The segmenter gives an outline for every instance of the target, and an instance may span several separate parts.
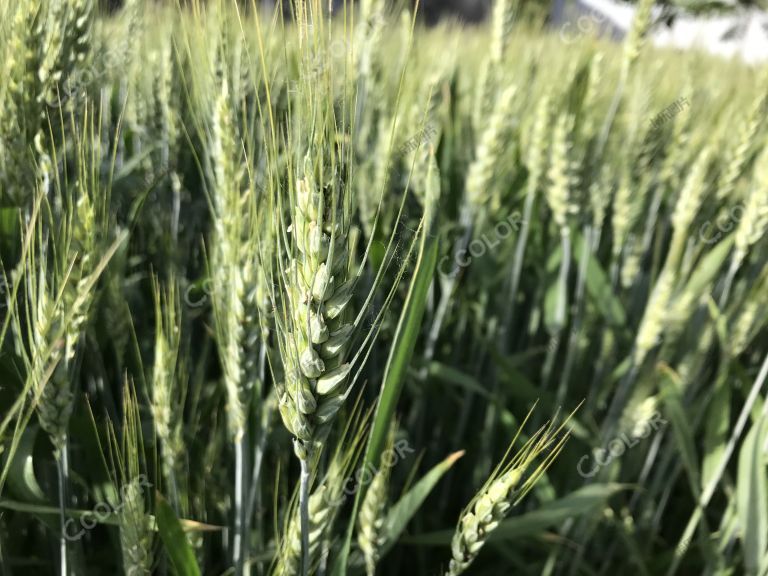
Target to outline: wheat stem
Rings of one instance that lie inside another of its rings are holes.
[[[60,576],[69,576],[68,553],[66,523],[66,509],[68,502],[67,490],[69,479],[68,433],[65,433],[57,450],[56,455],[60,520],[60,525],[61,533],[59,539],[60,560],[59,569]]]
[[[301,572],[302,576],[307,576],[310,569],[310,563],[309,550],[310,546],[309,537],[309,483],[310,475],[308,458],[304,458],[300,460],[301,471],[300,482],[300,498],[299,502],[300,510],[301,553]]]
[[[562,405],[564,401],[573,364],[577,353],[576,344],[581,329],[584,312],[584,294],[586,282],[587,266],[590,256],[590,248],[592,241],[592,231],[591,227],[587,226],[584,231],[583,243],[578,270],[575,299],[574,305],[576,313],[571,329],[569,332],[565,363],[562,371],[556,398],[556,405]]]
[[[740,413],[727,444],[724,449],[717,468],[702,492],[696,504],[696,508],[690,518],[676,549],[672,562],[665,576],[673,576],[677,571],[686,549],[683,544],[690,541],[698,524],[716,489],[724,473],[730,459],[736,448],[737,443],[746,425],[754,404],[768,376],[768,355],[766,355],[759,373],[752,386]],[[768,407],[768,403],[765,403],[764,408]]]
[[[246,430],[236,438],[234,443],[235,454],[234,516],[233,561],[236,576],[246,576],[249,572],[247,561],[248,536],[245,530],[247,508],[244,504],[247,490],[246,472],[247,474],[248,435]]]

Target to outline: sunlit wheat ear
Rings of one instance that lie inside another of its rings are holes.
[[[741,176],[755,146],[759,130],[764,121],[766,108],[768,107],[768,100],[764,94],[759,94],[755,99],[750,108],[749,115],[740,123],[737,142],[734,148],[725,150],[728,156],[726,167],[719,180],[717,191],[717,199],[722,201],[730,198],[736,189],[736,183]],[[757,166],[761,165],[758,160]]]
[[[117,512],[122,554],[122,564],[126,575],[146,576],[150,575],[153,562],[153,539],[152,524],[147,505],[152,487],[146,475],[145,450],[142,435],[138,401],[134,387],[130,381],[126,381],[123,390],[123,421],[120,434],[110,423],[109,459],[114,476],[114,484],[120,488],[120,507]]]
[[[601,228],[605,219],[607,210],[611,197],[611,180],[609,168],[606,164],[600,172],[599,176],[595,178],[589,186],[589,197],[592,216],[593,227],[597,230]]]
[[[565,236],[569,235],[569,225],[570,217],[577,212],[578,206],[573,196],[576,176],[573,169],[571,155],[571,135],[573,124],[573,117],[566,114],[560,114],[557,119],[552,138],[552,144],[548,177],[548,184],[545,189],[545,198],[561,234]]]
[[[688,237],[689,228],[700,208],[707,185],[707,175],[713,150],[707,145],[698,155],[679,194],[671,219],[672,225],[674,230],[668,255],[664,265],[665,269],[676,272],[683,254],[684,247]]]
[[[496,102],[490,119],[478,142],[474,160],[469,169],[466,182],[466,195],[471,210],[476,211],[493,197],[493,189],[494,175],[507,148],[508,138],[511,131],[510,120],[510,114],[517,89],[513,85],[505,89]]]
[[[447,110],[447,105],[441,91],[453,65],[449,63],[445,68],[434,72],[422,83],[417,92],[418,96],[411,107],[409,117],[409,125],[419,127],[410,139],[408,148],[404,155],[404,178],[407,182],[409,191],[412,191],[421,204],[425,206],[426,178],[429,171],[428,167],[439,144],[441,133],[442,119]]]
[[[374,576],[379,558],[379,550],[383,542],[382,530],[384,522],[384,513],[387,502],[387,493],[389,477],[388,468],[384,468],[376,472],[362,502],[358,520],[358,545],[364,557],[368,576]]]
[[[376,53],[382,39],[385,26],[385,3],[380,0],[369,0],[361,3],[360,18],[355,36],[354,56],[357,58],[356,67],[358,78],[368,82],[375,81],[372,68]]]
[[[550,424],[535,433],[523,446],[517,454],[508,460],[506,456],[484,485],[461,514],[451,544],[452,558],[445,576],[456,576],[465,572],[476,558],[490,535],[507,515],[512,507],[523,498],[558,455],[568,438],[568,432],[560,436],[564,424],[557,428]],[[534,461],[543,455],[539,463],[534,469]]]
[[[157,169],[158,174],[165,174],[169,169],[173,168],[172,163],[176,154],[180,130],[177,118],[178,96],[174,88],[174,82],[178,82],[179,78],[173,76],[175,70],[170,40],[164,40],[158,49],[150,55],[153,75],[152,82],[153,110],[151,130],[158,142],[159,158]]]
[[[620,275],[620,283],[623,288],[627,289],[633,286],[641,272],[641,266],[645,253],[643,246],[641,237],[636,233],[632,235],[627,243],[625,255],[621,262]]]
[[[20,3],[15,17],[13,29],[13,47],[10,53],[9,65],[13,71],[12,81],[9,87],[10,94],[14,101],[17,113],[25,115],[19,120],[29,144],[37,133],[42,117],[43,80],[39,78],[39,72],[43,70],[47,45],[47,32],[44,6],[40,5],[33,7],[31,2],[26,5]]]
[[[551,106],[551,98],[547,94],[539,100],[536,109],[535,118],[532,126],[527,149],[527,166],[529,173],[528,185],[529,193],[536,194],[539,189],[548,165],[548,155],[550,138],[549,133],[552,113]]]
[[[737,269],[746,257],[750,248],[762,239],[768,230],[768,148],[761,155],[756,162],[754,187],[749,194],[740,220],[736,229],[734,245],[733,266]]]
[[[214,106],[209,144],[211,168],[211,202],[213,211],[214,233],[211,268],[213,289],[211,294],[219,353],[226,392],[229,429],[233,438],[239,438],[244,432],[249,392],[253,383],[245,380],[243,370],[246,355],[255,352],[244,349],[245,337],[244,327],[246,294],[248,289],[245,276],[251,269],[252,262],[256,256],[256,245],[248,243],[249,201],[243,194],[245,171],[231,108],[228,81],[224,79]]]
[[[235,460],[233,510],[234,522],[232,557],[236,576],[244,574],[249,542],[246,530],[249,521],[246,505],[249,479],[247,469],[251,451],[248,418],[252,404],[261,398],[261,384],[258,375],[261,333],[267,326],[260,321],[259,309],[260,301],[259,283],[264,274],[260,261],[259,222],[256,207],[255,186],[246,184],[248,167],[233,106],[227,62],[217,62],[218,72],[222,76],[211,114],[208,140],[210,195],[213,223],[213,244],[209,266],[212,283],[211,295],[218,352],[227,399],[227,417],[229,437],[234,446]]]
[[[392,126],[395,122],[383,114],[376,120],[375,131],[375,140],[372,145],[374,159],[365,164],[366,180],[358,182],[358,206],[363,229],[367,238],[371,237],[373,233],[373,224],[376,219],[378,206],[388,198],[387,192],[396,177],[396,167],[395,159],[391,157],[390,145]],[[363,167],[358,165],[357,172],[360,178]],[[378,226],[388,226],[381,219]],[[389,231],[385,227],[385,232]]]
[[[690,149],[689,141],[692,133],[691,116],[688,107],[671,120],[672,128],[671,137],[664,147],[668,152],[662,162],[659,175],[659,181],[672,191],[677,190],[685,173],[682,169],[685,158],[685,151]]]
[[[644,45],[646,34],[650,26],[652,15],[652,9],[654,4],[654,0],[641,0],[638,4],[633,18],[631,27],[623,45],[622,71],[622,75],[625,79],[634,68]]]
[[[601,85],[604,78],[604,53],[598,52],[592,56],[590,61],[589,74],[589,79],[583,104],[584,116],[580,129],[584,142],[589,142],[597,133],[597,115],[595,114],[601,90]]]
[[[617,190],[613,201],[611,225],[612,225],[613,240],[612,249],[614,259],[618,260],[623,248],[627,235],[637,216],[639,211],[637,208],[639,204],[637,196],[633,193],[634,191],[629,168],[625,167],[621,173]]]
[[[495,0],[492,13],[491,38],[490,48],[487,58],[483,61],[477,85],[477,94],[473,114],[474,128],[479,131],[490,125],[492,121],[490,117],[494,109],[501,90],[504,76],[504,70],[502,62],[504,54],[511,40],[517,5],[517,0]]]
[[[643,396],[637,395],[641,397],[634,399],[628,403],[627,408],[621,416],[617,432],[617,437],[638,438],[648,434],[648,429],[649,423],[655,431],[660,423],[664,423],[660,419],[661,415],[660,411],[660,402],[658,396]]]
[[[44,91],[40,101],[41,106],[58,101],[61,97],[65,98],[69,80],[75,73],[77,67],[84,65],[91,48],[92,38],[92,30],[93,0],[69,0],[65,2],[57,2],[53,4],[49,15],[50,23],[48,27],[47,47],[44,61],[37,74],[43,85]]]
[[[178,362],[181,332],[180,317],[181,312],[177,286],[173,277],[166,291],[162,290],[155,279],[155,339],[151,386],[151,405],[156,434],[161,444],[160,450],[163,475],[168,485],[172,503],[178,506],[178,490],[176,474],[183,450],[181,413],[183,409],[180,400]]]
[[[658,279],[651,294],[638,330],[635,343],[634,363],[639,366],[651,350],[659,343],[668,319],[668,307],[671,300],[674,288],[675,278],[673,273],[664,269]]]
[[[45,15],[41,3],[14,3],[14,9],[8,11],[12,18],[2,72],[7,81],[0,90],[3,100],[0,106],[0,151],[2,155],[2,178],[6,181],[1,181],[3,195],[8,195],[16,203],[26,202],[34,195],[30,193],[40,173],[34,166],[41,156],[39,150],[42,144],[37,145],[34,140],[42,134],[44,112],[40,102],[43,97],[43,86],[37,74],[43,64],[46,41]],[[51,164],[47,161],[46,169]]]
[[[319,439],[318,430],[331,422],[344,401],[347,382],[352,366],[346,361],[354,329],[351,302],[355,285],[350,273],[351,262],[348,246],[349,221],[344,213],[338,189],[334,187],[321,187],[316,181],[311,164],[307,159],[303,176],[296,181],[296,204],[290,229],[295,249],[283,275],[284,305],[287,315],[278,325],[284,380],[278,384],[281,415],[288,430],[308,446]]]
[[[743,353],[764,326],[768,320],[763,312],[768,304],[768,268],[764,268],[763,272],[748,294],[749,296],[741,306],[729,323],[730,340],[727,346],[727,351],[730,357],[734,358]]]
[[[96,265],[95,242],[95,216],[92,202],[81,182],[78,186],[80,193],[74,200],[75,204],[67,217],[63,240],[58,254],[62,260],[55,263],[58,295],[48,297],[60,299],[56,304],[58,327],[63,334],[61,363],[57,367],[50,382],[44,385],[38,406],[38,411],[41,425],[51,437],[54,444],[59,449],[63,448],[74,399],[72,384],[71,364],[75,357],[76,347],[87,320],[89,307],[93,299],[93,273]]]
[[[517,4],[516,0],[496,0],[494,3],[492,17],[492,37],[490,51],[490,60],[496,64],[501,63],[505,52],[510,42],[516,13]]]

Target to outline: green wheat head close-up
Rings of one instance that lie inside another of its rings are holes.
[[[652,40],[678,15],[725,10],[720,4],[635,1],[623,38],[559,25],[545,0],[475,2],[486,19],[434,12],[445,3],[290,0],[0,0],[0,576],[377,576],[539,576],[768,576],[768,66],[660,45]]]

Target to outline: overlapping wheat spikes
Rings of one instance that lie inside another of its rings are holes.
[[[427,574],[765,574],[768,567],[768,473],[766,465],[768,350],[768,75],[764,66],[652,46],[667,12],[640,0],[623,43],[545,20],[547,4],[497,0],[477,26],[428,18],[429,5],[295,0],[283,5],[230,0],[171,2],[130,0],[108,10],[97,0],[22,0],[0,3],[0,570],[10,574],[356,575]]]

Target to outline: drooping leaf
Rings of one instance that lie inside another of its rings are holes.
[[[31,504],[5,499],[0,500],[0,509],[5,509],[28,513],[42,517],[50,515],[59,516],[61,511],[58,507],[38,504]],[[118,515],[113,512],[102,516],[94,516],[94,511],[81,509],[65,508],[65,516],[73,518],[80,518],[87,517],[95,519],[100,524],[111,525],[115,526],[119,525],[119,520]],[[180,519],[179,521],[184,530],[188,531],[211,532],[217,532],[223,530],[223,526],[209,524],[187,519]],[[148,515],[149,526],[153,530],[157,530],[154,515]]]
[[[387,514],[383,527],[384,544],[381,551],[382,555],[394,545],[411,519],[415,515],[434,487],[443,476],[464,453],[464,450],[452,454],[436,465],[394,504]]]
[[[514,540],[524,537],[537,536],[547,529],[559,526],[568,519],[576,518],[597,512],[610,497],[622,490],[630,489],[630,486],[614,483],[605,484],[591,484],[577,490],[559,499],[545,503],[530,512],[504,520],[492,534],[492,541],[501,541]],[[453,534],[453,530],[447,530],[421,535],[405,539],[406,543],[422,545],[449,545]]]
[[[730,415],[731,389],[724,372],[718,380],[712,399],[707,412],[704,438],[701,487],[706,487],[714,476],[723,457],[730,432]]]
[[[730,235],[706,253],[696,265],[688,281],[685,286],[684,293],[688,294],[692,294],[698,297],[702,296],[721,270],[722,266],[729,254],[734,241],[734,236]]]
[[[672,430],[677,443],[684,468],[688,476],[690,487],[695,496],[699,497],[701,483],[693,432],[690,421],[683,407],[681,397],[682,382],[678,374],[666,365],[662,365],[658,370],[662,377],[661,382],[662,396],[666,410],[665,414],[671,419]]]
[[[383,450],[418,337],[420,333],[421,323],[427,301],[428,292],[434,278],[439,252],[439,244],[437,231],[439,194],[428,194],[422,226],[419,251],[412,279],[391,346],[367,447],[364,460],[364,466],[376,466]],[[332,572],[334,576],[346,576],[347,566],[355,518],[362,491],[358,490],[356,497],[352,516],[345,538]],[[438,179],[438,174],[430,173],[427,178]],[[430,171],[436,169],[430,163]]]
[[[584,250],[583,246],[584,238],[578,234],[575,238],[575,258],[580,261],[585,253],[588,259],[586,277],[586,290],[596,308],[610,325],[620,327],[626,324],[626,313],[620,301],[614,293],[608,277],[598,262],[593,256],[589,250]]]
[[[167,552],[176,571],[179,576],[200,576],[201,573],[194,554],[180,522],[172,508],[159,492],[156,492],[156,516],[158,531]]]
[[[768,546],[768,513],[768,478],[763,448],[765,441],[766,422],[768,418],[764,416],[754,424],[744,440],[739,455],[736,491],[737,504],[745,566],[748,574],[758,574]]]
[[[434,361],[429,364],[428,372],[429,376],[436,379],[480,395],[487,399],[491,399],[492,395],[478,382],[476,378],[444,363]]]
[[[562,246],[559,246],[551,255],[547,263],[547,287],[544,298],[544,323],[549,333],[552,334],[558,333],[563,328],[565,321],[565,311],[567,307],[567,278],[563,278],[559,271],[552,268],[562,266],[563,252]]]
[[[7,479],[9,490],[18,498],[25,502],[34,503],[46,503],[46,498],[37,481],[35,474],[33,462],[34,445],[39,428],[35,425],[27,427],[22,433],[20,441],[11,461],[9,467]]]

